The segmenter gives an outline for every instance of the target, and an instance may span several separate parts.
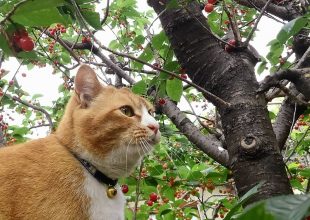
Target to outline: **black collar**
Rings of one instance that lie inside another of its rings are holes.
[[[74,155],[77,159],[86,169],[89,173],[101,183],[103,183],[109,186],[110,186],[114,187],[117,183],[118,179],[112,179],[107,176],[97,169],[97,168],[87,161],[83,159],[78,157],[78,156],[74,154]]]

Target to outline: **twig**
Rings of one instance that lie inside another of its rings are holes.
[[[85,27],[93,39],[95,43],[96,43],[100,46],[99,47],[112,53],[119,56],[125,57],[143,64],[148,66],[156,70],[161,71],[181,80],[192,86],[204,94],[206,98],[207,98],[216,106],[220,108],[228,108],[232,105],[231,104],[226,102],[220,98],[211,93],[207,91],[203,88],[188,80],[183,78],[177,74],[174,73],[160,68],[152,65],[148,63],[133,56],[126,54],[114,51],[106,47],[100,43],[96,37],[95,37],[87,26],[82,14],[81,13],[75,1],[76,0],[71,0],[72,3],[77,11],[78,14],[85,26]],[[101,57],[106,64],[111,63],[108,65],[114,66],[115,69],[121,70],[119,67],[114,64],[111,60],[106,57],[99,51],[97,53],[101,55]],[[126,74],[125,76],[121,76],[128,81],[126,77],[128,78]]]
[[[268,0],[265,5],[262,9],[260,13],[255,22],[254,26],[248,36],[245,42],[244,41],[244,46],[247,47],[254,34],[255,30],[256,31],[258,24],[260,21],[260,20],[264,14],[267,8],[271,2],[273,0]]]
[[[140,165],[139,171],[138,182],[137,180],[136,191],[136,195],[134,209],[134,213],[133,220],[136,220],[137,212],[138,205],[140,193],[140,185],[142,173],[143,165],[144,165],[143,160]]]
[[[297,96],[292,93],[291,90],[281,84],[279,84],[278,87],[289,97],[294,100],[299,104],[297,105],[303,105],[310,106],[310,103],[306,102]]]
[[[285,161],[285,163],[287,163],[291,157],[295,152],[295,151],[297,148],[301,143],[307,135],[308,131],[309,133],[310,127],[308,127],[307,130],[306,130],[301,138],[297,143],[293,149],[290,154]]]
[[[41,112],[45,115],[48,122],[49,123],[50,131],[53,131],[53,123],[51,117],[48,112],[44,109],[40,107],[29,103],[20,99],[19,97],[15,96],[12,97],[11,95],[7,94],[5,95],[10,98],[11,98],[11,99],[20,103],[33,109]]]
[[[236,23],[236,18],[235,20],[234,12],[232,15],[226,6],[225,0],[223,2],[223,6],[224,10],[226,13],[230,22],[230,26],[233,32],[235,40],[239,43],[240,41],[241,43],[241,37],[238,27]]]
[[[109,5],[110,7],[109,3],[110,4],[109,0],[107,0],[106,8],[104,17],[101,21],[100,24],[103,25],[106,21],[108,17],[109,13]]]
[[[33,129],[37,128],[50,126],[50,124],[43,124],[39,125],[33,126],[29,128],[30,130]]]
[[[192,111],[192,113],[196,118],[201,126],[209,132],[209,133],[214,134],[217,136],[219,135],[218,133],[207,126],[201,121],[199,116],[195,113],[194,109],[191,104],[189,100],[184,96],[185,99],[190,107]]]

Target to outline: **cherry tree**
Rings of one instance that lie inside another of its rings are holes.
[[[27,80],[26,74],[18,70],[9,78],[6,70],[1,68],[0,89],[0,99],[2,111],[0,118],[0,145],[9,145],[26,141],[32,129],[39,127],[49,127],[52,132],[57,126],[74,85],[74,71],[82,62],[93,66],[104,84],[111,84],[117,87],[128,86],[135,93],[146,96],[155,104],[163,135],[162,141],[153,154],[146,158],[134,175],[122,180],[123,192],[128,196],[128,208],[125,213],[128,219],[146,219],[153,214],[158,219],[191,219],[194,215],[204,219],[218,217],[228,219],[240,212],[240,206],[258,202],[254,208],[242,213],[240,219],[248,219],[252,216],[269,216],[268,211],[279,219],[301,219],[306,216],[310,205],[308,196],[282,196],[294,193],[293,189],[305,194],[310,191],[309,146],[309,101],[310,97],[309,56],[309,0],[210,0],[206,1],[148,0],[149,10],[136,9],[141,2],[134,0],[119,0],[100,2],[88,0],[58,0],[42,1],[13,0],[0,3],[1,23],[0,43],[1,53],[1,62],[7,62],[9,57],[14,57],[27,67],[51,65],[54,73],[63,78],[63,84],[59,85],[60,97],[54,101],[53,107],[40,105],[40,95],[30,96],[17,81],[19,74]],[[266,57],[262,57],[251,44],[262,16],[266,16],[283,25],[277,37],[269,42],[270,51]],[[275,100],[282,103],[277,112],[267,108]],[[11,119],[15,113],[22,117],[22,125],[15,125]],[[184,111],[179,104],[182,99],[189,103],[192,111]],[[256,76],[266,70],[270,74],[259,83]],[[202,108],[197,115],[194,101]],[[214,193],[218,186],[225,187],[220,189],[220,196]],[[108,43],[104,38],[108,33],[111,38]],[[214,194],[205,199],[206,191]],[[209,111],[210,105],[215,110]]]

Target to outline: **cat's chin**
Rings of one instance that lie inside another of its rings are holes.
[[[151,136],[149,140],[148,141],[149,144],[153,146],[159,143],[160,142],[161,134],[159,130],[155,135]]]

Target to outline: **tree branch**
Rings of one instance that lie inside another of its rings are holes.
[[[255,32],[257,28],[258,24],[260,20],[264,14],[266,10],[270,4],[272,0],[268,0],[262,9],[260,13],[255,22],[254,26],[248,36],[245,42],[244,43],[245,47],[247,47]]]
[[[167,115],[170,119],[176,126],[188,139],[190,141],[194,144],[201,150],[213,159],[225,167],[229,167],[228,153],[223,147],[220,141],[216,139],[213,135],[202,135],[198,128],[187,118],[173,102],[166,98],[164,105],[158,106],[166,116]]]
[[[282,70],[272,75],[267,76],[260,84],[260,86],[257,92],[260,93],[264,92],[268,90],[272,87],[282,87],[280,81],[283,80],[287,80],[293,83],[298,91],[305,96],[305,97],[308,101],[310,98],[310,68],[305,68],[303,69],[290,69]]]
[[[7,94],[6,95],[6,96],[13,100],[18,102],[37,111],[39,111],[45,115],[48,122],[49,123],[50,131],[53,131],[53,123],[51,117],[48,112],[44,109],[38,106],[34,105],[22,100],[18,97],[14,96],[12,97],[11,95]]]
[[[266,9],[267,12],[276,16],[284,20],[291,20],[299,16],[300,14],[296,9],[292,7],[292,4],[285,6],[281,6],[271,3]],[[262,9],[265,6],[266,2],[265,0],[234,0],[241,5],[243,5],[252,8],[258,8]]]

